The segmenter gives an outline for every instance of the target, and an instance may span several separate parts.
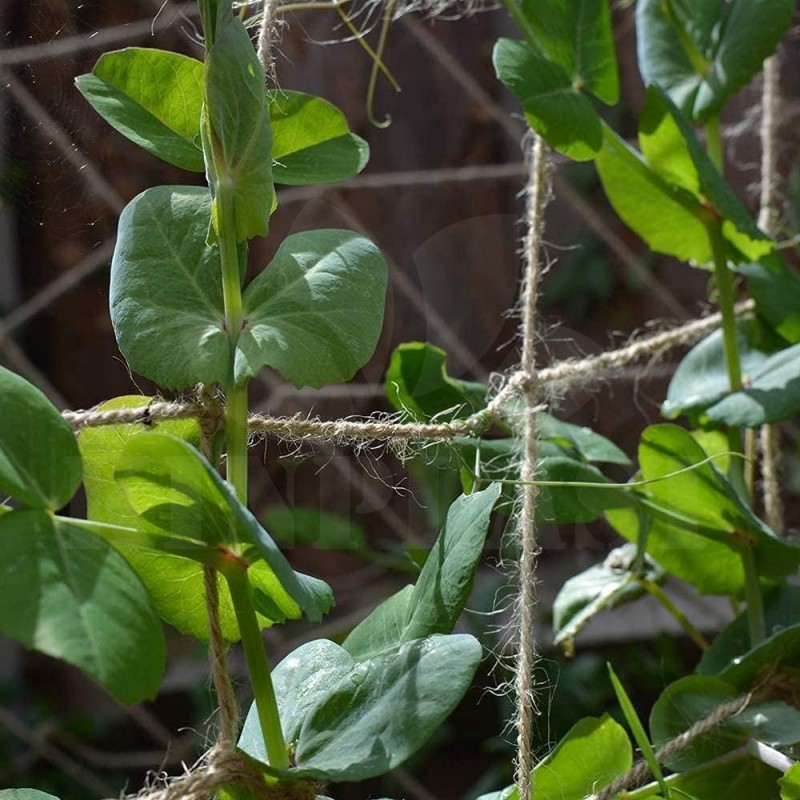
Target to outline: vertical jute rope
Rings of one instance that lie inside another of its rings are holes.
[[[275,37],[277,24],[276,13],[277,0],[264,0],[262,7],[262,15],[259,30],[257,46],[257,55],[264,71],[266,80],[270,80],[273,76],[273,44]]]
[[[760,174],[761,187],[758,223],[762,230],[774,239],[778,232],[778,151],[777,147],[778,105],[780,98],[780,67],[779,58],[776,53],[764,63],[762,99],[762,118],[760,132],[762,151]],[[763,500],[766,522],[775,532],[783,532],[783,510],[780,492],[780,463],[779,430],[776,425],[763,425],[760,430],[760,440]]]
[[[534,136],[530,157],[530,173],[527,188],[527,229],[524,244],[524,270],[521,301],[522,311],[521,331],[522,335],[522,372],[529,377],[525,390],[524,444],[520,493],[521,504],[518,523],[520,545],[519,584],[516,613],[518,629],[518,646],[515,681],[516,701],[517,751],[515,777],[521,800],[528,800],[532,794],[532,771],[534,764],[533,730],[536,707],[534,676],[536,653],[535,607],[537,602],[536,565],[539,552],[535,526],[535,510],[538,488],[533,484],[537,467],[535,357],[538,290],[541,275],[542,241],[544,222],[544,211],[549,195],[549,172],[545,147],[541,138]]]

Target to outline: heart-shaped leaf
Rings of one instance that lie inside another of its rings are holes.
[[[42,392],[24,379],[0,366],[0,490],[29,507],[56,510],[68,503],[80,484],[82,475],[81,459],[72,429]]]
[[[360,662],[333,642],[317,641],[301,646],[275,668],[273,677],[285,739],[292,749],[296,768],[290,772],[298,777],[335,781],[359,781],[385,773],[407,760],[432,734],[453,709],[469,686],[480,659],[481,649],[477,641],[469,635],[437,635],[407,642]],[[256,712],[251,708],[238,746],[254,758],[267,763],[265,748],[260,734]]]
[[[351,133],[345,116],[337,107],[321,98],[303,93],[279,89],[268,92],[269,110],[273,137],[272,150],[274,183],[289,185],[327,184],[349,179],[360,173],[366,165],[369,157],[369,146],[363,139]]]
[[[273,367],[298,387],[309,385],[318,388],[329,383],[349,380],[372,356],[382,327],[387,278],[386,262],[374,244],[358,234],[340,230],[317,230],[291,235],[284,240],[270,265],[252,281],[243,294],[246,324],[238,338],[234,374],[238,384],[253,376],[265,365]]]
[[[639,0],[636,11],[639,66],[646,83],[656,84],[665,89],[686,114],[696,121],[705,122],[720,111],[726,100],[742,88],[760,71],[763,62],[774,50],[787,31],[795,5],[794,0],[734,0],[724,3],[714,0]]]
[[[75,78],[78,89],[98,113],[118,131],[153,155],[171,164],[190,171],[204,172],[205,164],[200,139],[200,123],[202,104],[203,63],[179,53],[147,48],[127,48],[102,55],[90,73]]]
[[[164,671],[165,654],[162,627],[152,608],[145,588],[121,556],[91,532],[91,526],[56,516],[42,510],[19,511],[0,516],[0,540],[3,550],[3,579],[0,585],[0,631],[25,645],[78,666],[82,671],[102,684],[121,702],[133,703],[156,696]]]

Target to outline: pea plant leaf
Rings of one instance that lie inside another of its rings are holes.
[[[360,173],[366,165],[369,157],[369,147],[365,141],[351,132],[344,114],[334,105],[321,98],[299,92],[284,90],[270,90],[267,95],[273,140],[272,144],[273,178],[275,183],[289,185],[328,184],[349,179]]]
[[[42,392],[27,381],[9,370],[0,366],[0,491],[13,497],[25,506],[55,511],[69,502],[80,484],[82,473],[81,459],[71,427]]]
[[[238,384],[250,378],[265,365],[275,368],[296,386],[320,387],[326,384],[349,380],[372,356],[382,327],[387,278],[386,262],[374,244],[358,234],[340,230],[317,230],[291,235],[284,240],[270,265],[249,284],[244,293],[243,300],[247,322],[238,339],[233,376]]]
[[[0,800],[59,800],[57,797],[37,790],[24,788],[26,789],[8,789],[0,790]]]
[[[147,588],[156,611],[162,619],[184,633],[204,641],[209,638],[208,623],[204,600],[205,595],[202,557],[213,549],[191,536],[186,539],[186,530],[167,532],[132,508],[122,483],[115,480],[115,471],[129,442],[136,437],[165,433],[185,439],[190,444],[199,445],[200,433],[196,420],[151,422],[147,425],[120,425],[86,429],[79,435],[79,443],[85,466],[84,481],[90,520],[108,524],[95,530],[118,550],[138,574]],[[299,616],[301,611],[298,605],[282,588],[274,572],[264,560],[255,560],[247,572],[258,608],[258,621],[261,629]],[[221,628],[226,641],[239,640],[239,631],[226,581],[218,576]],[[116,398],[101,406],[101,410],[128,408],[146,408],[151,398],[135,396]]]
[[[202,541],[213,548],[245,546],[244,555],[253,560],[263,560],[273,573],[272,589],[274,597],[264,597],[261,601],[282,607],[290,600],[312,621],[319,621],[333,603],[329,587],[322,581],[294,571],[273,540],[247,508],[240,503],[229,486],[198,452],[186,442],[168,434],[153,433],[146,436],[134,437],[127,445],[115,473],[116,480],[120,482],[134,511],[162,531],[186,538]]]
[[[481,656],[480,644],[471,635],[434,635],[401,643],[361,661],[333,642],[320,640],[305,644],[284,659],[272,673],[285,740],[293,750],[295,767],[288,772],[293,776],[330,781],[358,781],[383,774],[407,760],[428,739],[456,705],[469,687]],[[240,749],[264,763],[268,762],[254,706],[248,714],[239,743]]]
[[[196,187],[159,186],[147,190],[132,200],[122,212],[111,270],[110,301],[112,322],[119,347],[132,369],[166,388],[178,389],[198,383],[226,383],[232,368],[230,340],[224,328],[224,313],[218,249],[206,243],[211,209],[209,190]]]
[[[774,252],[763,257],[757,262],[736,265],[737,272],[745,276],[750,291],[760,315],[778,334],[791,343],[800,343],[800,277]]]
[[[603,145],[603,134],[600,119],[591,102],[573,83],[573,79],[561,65],[552,61],[525,42],[502,38],[496,42],[493,54],[494,69],[498,78],[522,103],[524,113],[529,125],[555,149],[576,160],[590,160]]]
[[[788,29],[795,6],[793,0],[735,0],[723,4],[715,0],[643,0],[637,4],[636,16],[639,66],[645,82],[661,86],[691,119],[704,123],[719,112],[726,101],[753,78],[761,69],[763,61],[772,54]]]
[[[367,547],[367,538],[364,528],[351,519],[317,509],[276,505],[269,508],[261,515],[274,540],[284,547],[293,547],[299,545],[310,545],[317,549],[325,550],[362,551]]]
[[[632,746],[624,728],[607,715],[600,718],[586,717],[574,725],[551,753],[537,764],[532,774],[537,800],[583,800],[608,785],[630,768],[633,760]],[[504,790],[483,795],[477,800],[519,800],[518,786],[511,786]]]
[[[219,230],[219,186],[232,191],[232,209],[237,241],[267,234],[269,217],[275,203],[271,160],[272,137],[263,71],[245,26],[238,16],[233,14],[229,0],[219,3],[212,38],[206,40],[207,49],[204,70],[203,142],[213,200],[212,219],[215,231]]]
[[[26,646],[71,663],[106,687],[116,699],[124,703],[135,703],[155,696],[160,686],[165,664],[163,633],[143,585],[121,556],[86,526],[40,509],[14,511],[0,516],[0,539],[3,549],[2,580],[0,584],[0,632]]]
[[[194,172],[204,172],[205,165],[200,138],[200,123],[202,104],[203,63],[182,54],[155,49],[130,47],[102,55],[90,74],[76,77],[77,88],[90,104],[112,127],[151,154],[173,165]]]
[[[411,592],[408,587],[384,602],[354,629],[345,640],[343,646],[351,655],[360,660],[399,644],[436,633],[449,633],[463,610],[483,549],[489,527],[490,515],[500,493],[500,485],[494,484],[482,491],[460,497],[450,506],[444,526]]]
[[[743,745],[752,737],[774,747],[790,746],[800,740],[800,711],[780,701],[770,701],[751,705],[721,722],[710,732],[696,738],[685,748],[665,759],[665,764],[672,770],[681,771],[701,766]],[[653,706],[650,718],[650,729],[654,744],[659,747],[683,733],[695,723],[709,716],[718,706],[736,699],[740,692],[730,684],[720,678],[696,675],[682,678],[668,686]]]
[[[385,395],[394,408],[409,415],[415,420],[427,422],[435,418],[463,418],[485,407],[487,387],[482,383],[460,380],[449,375],[447,369],[447,356],[445,351],[428,343],[410,342],[399,345],[392,354],[385,378]]]
[[[565,3],[560,0],[523,0],[521,7],[522,13],[535,36],[542,53],[551,61],[561,66],[570,77],[574,86],[586,90],[610,106],[619,100],[619,82],[608,0],[581,0]]]
[[[781,791],[780,800],[800,800],[800,763],[795,763],[778,781]]]

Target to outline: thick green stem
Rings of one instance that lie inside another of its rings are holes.
[[[284,739],[272,680],[263,641],[258,625],[246,569],[240,565],[230,562],[224,571],[230,591],[249,673],[262,735],[264,740],[270,765],[279,769],[287,769],[290,764]]]
[[[766,637],[764,614],[763,599],[757,573],[754,554],[751,548],[744,546],[740,551],[745,581],[745,593],[747,605],[746,609],[751,648],[764,641]]]
[[[710,158],[721,174],[724,172],[724,154],[720,120],[719,116],[714,116],[705,125],[707,151]]]
[[[244,315],[233,202],[233,186],[223,164],[217,164],[218,180],[216,196],[218,227],[217,235],[219,244],[226,329],[231,345],[231,350],[235,351],[236,344],[244,322]],[[226,476],[240,501],[246,506],[248,491],[247,449],[248,436],[247,423],[248,402],[247,385],[236,386],[232,376],[226,388],[226,416],[225,421],[227,448]]]

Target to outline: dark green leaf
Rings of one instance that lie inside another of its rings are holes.
[[[232,368],[231,345],[225,328],[218,248],[206,244],[211,208],[209,191],[201,188],[161,186],[147,190],[132,200],[122,213],[111,271],[110,301],[112,322],[120,349],[132,369],[166,388],[178,389],[198,383],[228,383]]]
[[[190,171],[204,172],[205,166],[200,139],[200,124],[202,105],[203,63],[197,60],[177,53],[147,48],[128,48],[102,55],[91,73],[75,78],[78,89],[101,116],[119,132],[152,154],[171,164]]]
[[[636,545],[626,544],[613,550],[604,561],[591,567],[566,581],[560,590],[553,604],[553,627],[555,635],[555,643],[570,642],[589,621],[602,610],[614,608],[637,599],[646,592],[631,569],[636,555]],[[664,571],[648,559],[645,563],[645,577],[656,584],[664,580]]]
[[[330,590],[324,582],[294,571],[275,543],[250,512],[237,499],[230,488],[190,444],[166,434],[154,433],[149,435],[134,437],[129,443],[115,472],[116,481],[121,482],[131,507],[149,523],[167,533],[203,542],[213,547],[221,546],[235,548],[237,544],[253,545],[246,554],[263,559],[275,575],[263,597],[256,597],[257,609],[262,611],[259,602],[271,611],[275,608],[287,611],[286,616],[295,617],[299,609],[312,621],[318,621],[333,603]]]
[[[586,717],[575,724],[552,752],[535,767],[532,778],[537,800],[584,800],[612,782],[631,767],[633,758],[631,745],[625,730],[609,716],[605,715],[601,718]],[[519,800],[518,788],[514,786],[500,792],[484,795],[477,800]]]
[[[752,737],[774,747],[791,745],[800,740],[800,712],[785,703],[776,701],[751,705],[721,722],[711,731],[694,739],[689,746],[663,761],[670,769],[681,771],[701,766],[726,753],[739,747]],[[650,728],[654,744],[659,747],[683,733],[695,723],[709,716],[718,706],[736,699],[740,694],[733,686],[718,678],[703,676],[688,676],[673,683],[663,692],[653,707],[650,719]]]
[[[292,235],[285,239],[272,262],[247,288],[243,296],[247,324],[238,339],[234,375],[238,384],[252,377],[265,365],[273,367],[298,387],[308,385],[318,388],[326,384],[349,380],[372,356],[382,327],[387,278],[386,262],[374,244],[356,233],[338,230],[317,230]]]
[[[479,383],[459,380],[451,377],[447,371],[447,356],[443,350],[427,343],[412,342],[399,345],[393,353],[386,373],[385,384],[386,396],[394,408],[420,421],[429,421],[434,418],[463,418],[483,408],[486,403],[486,385]]]
[[[669,386],[666,399],[662,405],[662,415],[673,419],[682,413],[688,413],[692,418],[730,393],[730,381],[727,369],[722,331],[718,330],[697,344],[682,360],[674,374]],[[742,372],[749,378],[759,371],[769,356],[757,343],[758,325],[753,321],[743,321],[737,325],[740,361]]]
[[[324,640],[308,643],[292,653],[272,672],[284,734],[294,753],[295,775],[330,781],[357,781],[383,774],[409,758],[430,736],[454,708],[470,684],[481,655],[480,645],[473,637],[465,635],[434,636],[405,643],[365,661],[357,661],[335,644]],[[265,763],[267,759],[254,707],[247,718],[239,745],[247,753]]]
[[[369,157],[369,146],[363,139],[351,133],[345,116],[338,108],[319,97],[286,90],[268,91],[269,110],[273,137],[272,150],[274,183],[289,185],[326,184],[346,180],[360,173],[366,165]]]
[[[576,160],[592,159],[602,146],[603,134],[600,119],[590,100],[574,87],[572,79],[562,66],[549,60],[525,42],[501,38],[496,43],[493,55],[495,72],[504,85],[521,100],[528,124],[554,148]]]
[[[40,510],[11,512],[0,517],[0,539],[3,549],[3,579],[0,585],[0,631],[25,645],[78,666],[85,673],[101,683],[121,702],[133,703],[156,696],[163,675],[165,659],[163,633],[143,585],[118,553],[83,526]]]
[[[267,233],[269,217],[275,203],[271,159],[272,138],[263,71],[244,24],[239,18],[220,8],[211,45],[207,42],[205,69],[205,96],[204,113],[207,125],[203,132],[210,183],[213,197],[212,218],[215,230],[219,232],[220,223],[218,202],[220,187],[232,192],[232,210],[237,242]],[[216,153],[212,161],[210,153]]]
[[[800,410],[800,343],[771,355],[757,368],[748,372],[745,388],[727,396],[706,410],[707,419],[733,427],[758,427],[764,424],[778,422],[793,418]]]
[[[619,84],[608,0],[576,0],[566,3],[561,0],[522,0],[522,12],[537,38],[537,43],[547,58],[561,66],[570,77],[573,86],[587,91],[611,106],[619,100]]]
[[[759,313],[777,333],[791,343],[800,342],[800,277],[777,254],[773,253],[756,263],[739,265],[736,270],[747,278],[748,287],[755,301]]]
[[[81,459],[71,427],[41,391],[13,372],[0,366],[0,490],[30,507],[57,510],[71,500],[81,481],[82,473]]]
[[[0,800],[59,800],[58,798],[46,793],[31,789],[6,789],[0,791]]]
[[[696,121],[704,122],[719,113],[726,100],[747,84],[761,69],[762,63],[774,50],[787,31],[795,5],[793,0],[734,0],[725,4],[715,0],[641,0],[637,4],[637,29],[639,64],[645,82],[656,84],[665,89],[686,114]]]
[[[438,633],[449,633],[453,628],[465,605],[480,558],[488,531],[491,512],[500,494],[500,485],[494,484],[483,491],[459,497],[450,508],[445,524],[412,590],[406,588],[383,603],[350,633],[342,646],[355,658],[360,661],[382,652],[401,643]]]
[[[549,441],[575,451],[575,455],[588,462],[599,462],[626,465],[630,464],[630,459],[619,447],[609,440],[587,427],[579,426],[560,420],[545,412],[538,412],[536,416],[536,425],[537,437],[541,440]]]
[[[287,506],[271,506],[263,515],[265,524],[275,540],[283,547],[292,547],[298,545],[311,545],[320,550],[363,550],[366,546],[366,535],[362,527],[350,520],[340,516],[310,508],[291,508]]]
[[[670,782],[675,800],[715,800],[722,798],[729,800],[779,800],[777,781],[780,775],[778,771],[759,760],[744,753],[718,765],[702,770],[688,772],[679,775]]]

